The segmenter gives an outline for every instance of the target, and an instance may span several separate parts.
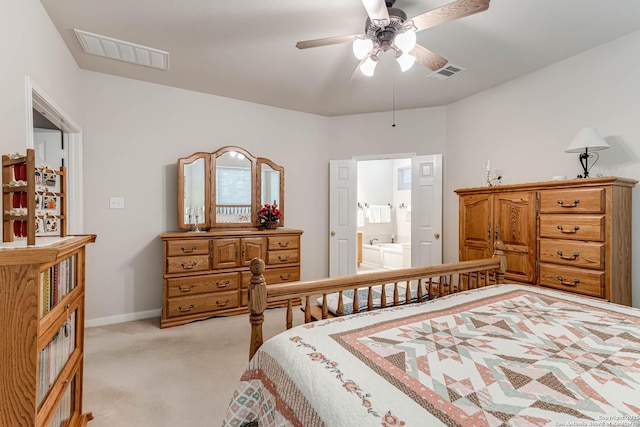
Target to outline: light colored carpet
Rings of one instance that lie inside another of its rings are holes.
[[[85,329],[84,391],[83,410],[93,412],[94,420],[89,423],[89,427],[163,427],[220,426],[233,391],[247,365],[250,330],[248,315],[220,317],[160,330],[158,318]],[[264,330],[265,340],[285,329],[285,309],[277,308],[266,311]],[[298,307],[294,307],[294,324],[303,323],[303,315]]]

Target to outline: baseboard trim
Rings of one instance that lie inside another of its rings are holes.
[[[130,313],[125,314],[85,320],[85,327],[94,327],[120,323],[131,321],[140,320],[155,317],[161,317],[161,309],[155,309],[146,311]]]

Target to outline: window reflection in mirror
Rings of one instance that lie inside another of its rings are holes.
[[[199,158],[189,164],[186,164],[183,169],[184,189],[184,224],[204,224],[204,217],[203,219],[205,202],[205,158]]]
[[[280,172],[275,170],[269,165],[265,163],[261,163],[261,199],[262,205],[267,203],[271,204],[275,203],[279,206],[281,205],[280,198]]]
[[[216,159],[215,183],[216,205],[216,223],[247,223],[251,222],[252,212],[252,174],[251,161],[241,153],[233,151],[229,151],[224,153]]]

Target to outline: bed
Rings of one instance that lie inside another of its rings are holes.
[[[506,263],[499,250],[493,259],[395,271],[371,278],[374,286],[404,281],[420,284],[421,302],[399,304],[332,318],[326,306],[321,308],[322,319],[291,328],[291,302],[302,297],[306,320],[311,320],[310,308],[318,293],[325,295],[362,287],[361,278],[328,279],[292,285],[288,288],[262,286],[259,260],[252,267],[250,314],[252,333],[249,364],[232,396],[223,426],[481,426],[640,425],[640,310],[579,296],[536,287],[501,283]],[[261,325],[267,303],[287,302],[287,330],[262,344]]]

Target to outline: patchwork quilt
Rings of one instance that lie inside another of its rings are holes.
[[[235,390],[222,426],[529,426],[640,426],[640,310],[554,291],[516,285],[496,285],[418,303],[324,320],[292,328],[267,341],[254,356]]]

